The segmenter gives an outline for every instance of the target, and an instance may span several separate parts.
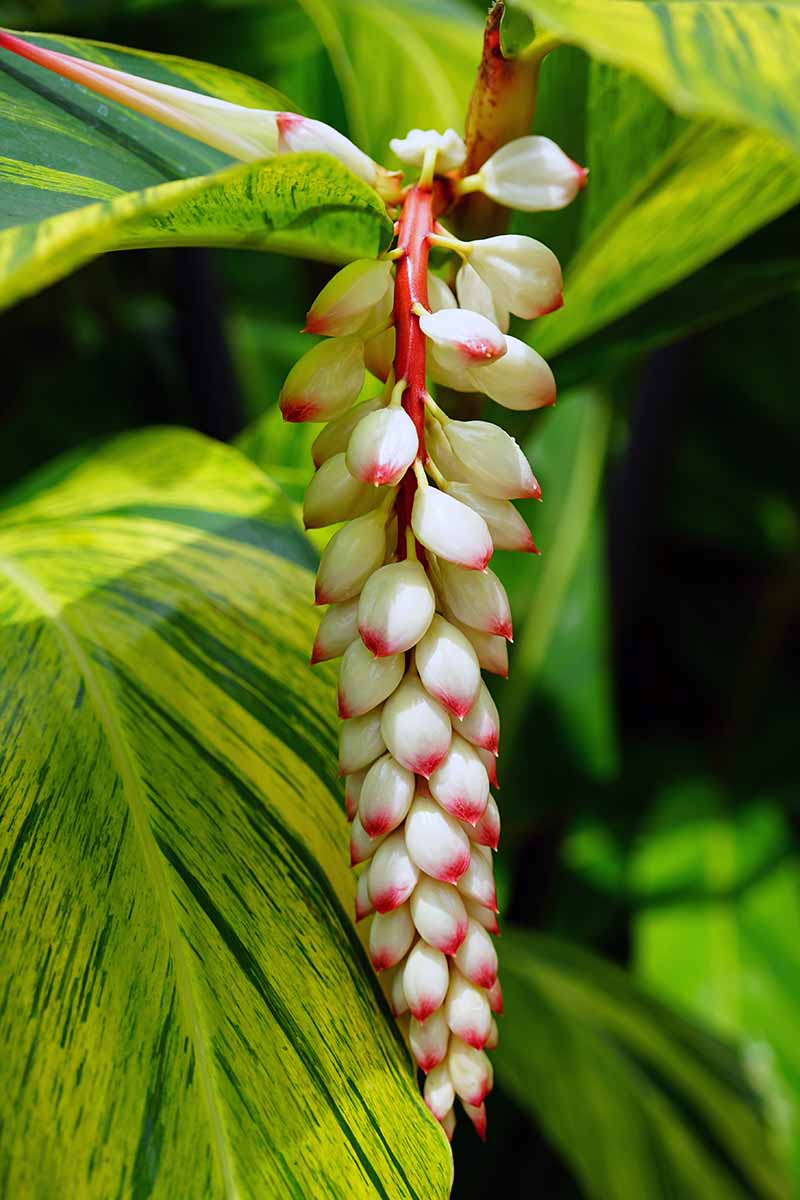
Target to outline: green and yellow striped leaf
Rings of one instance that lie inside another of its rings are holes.
[[[380,993],[349,915],[353,896],[337,774],[332,671],[310,672],[306,660],[312,636],[310,552],[301,534],[287,523],[287,503],[256,467],[233,450],[186,432],[161,430],[124,436],[89,456],[64,461],[8,498],[0,513],[0,648],[3,742],[0,824],[0,1058],[0,1193],[10,1197],[151,1198],[380,1197],[445,1200],[451,1183],[450,1150],[417,1093],[409,1058]]]
[[[328,156],[292,156],[258,164],[238,164],[226,154],[107,99],[7,51],[0,52],[0,305],[7,305],[57,279],[98,253],[132,246],[201,245],[240,246],[302,255],[336,262],[377,254],[391,238],[391,226],[377,193]],[[30,35],[30,41],[99,63],[249,107],[286,109],[293,106],[271,88],[231,71],[167,55],[157,56],[81,40]]]

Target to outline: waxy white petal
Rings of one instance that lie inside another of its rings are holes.
[[[425,1102],[432,1114],[440,1121],[451,1111],[455,1098],[455,1091],[446,1065],[442,1063],[430,1070],[426,1077],[423,1090]]]
[[[484,1047],[490,1034],[492,1018],[491,1010],[485,993],[468,980],[457,970],[452,970],[447,997],[444,1005],[446,1018],[451,1032],[469,1045],[479,1050]]]
[[[511,501],[488,496],[470,484],[454,481],[447,484],[447,491],[458,500],[472,508],[482,516],[486,523],[495,549],[501,549],[537,553],[536,547],[530,532],[522,517]]]
[[[466,979],[476,986],[487,990],[492,988],[497,978],[498,963],[496,950],[489,934],[482,924],[470,918],[467,932],[455,956],[456,965]]]
[[[507,339],[507,353],[498,361],[478,370],[469,373],[476,390],[483,392],[497,403],[509,410],[528,411],[556,403],[556,384],[551,370],[544,358],[522,341],[509,335]]]
[[[464,897],[465,906],[469,917],[479,923],[489,934],[496,935],[499,933],[499,924],[497,914],[494,910],[467,897]]]
[[[446,755],[451,740],[451,721],[445,709],[430,696],[415,675],[408,675],[383,708],[382,737],[395,759],[409,770],[428,778]]]
[[[486,809],[478,822],[474,826],[466,822],[461,823],[470,840],[483,846],[493,849],[497,849],[500,837],[500,816],[498,806],[491,793],[487,801]]]
[[[414,940],[415,932],[408,905],[404,904],[388,913],[375,913],[370,930],[369,945],[370,957],[374,968],[380,972],[397,964],[405,955]]]
[[[548,247],[532,238],[515,234],[507,234],[474,241],[470,243],[469,265],[489,289],[496,304],[522,318],[530,320],[562,306],[562,275],[558,259]]]
[[[382,709],[376,709],[364,715],[342,723],[339,735],[339,769],[341,774],[350,775],[367,767],[387,749],[381,732]]]
[[[378,912],[388,912],[402,904],[410,897],[419,879],[419,870],[410,857],[406,846],[403,829],[399,829],[384,839],[374,855],[369,870],[369,881],[368,886],[370,899]]]
[[[431,794],[447,813],[458,820],[474,824],[482,817],[487,804],[489,793],[489,780],[485,769],[474,747],[454,732],[448,754],[430,778],[429,783]]]
[[[350,839],[350,865],[355,866],[366,861],[371,858],[382,841],[380,837],[372,838],[368,835],[361,824],[357,814],[352,821]]]
[[[365,870],[359,877],[356,890],[355,905],[355,916],[356,922],[363,920],[375,910],[369,895],[368,886],[368,871]]]
[[[356,336],[325,340],[307,352],[292,368],[284,383],[279,399],[280,411],[287,422],[312,422],[327,421],[340,416],[354,404],[363,385],[365,373],[363,354],[363,342]]]
[[[425,689],[455,717],[460,718],[469,712],[476,702],[481,685],[479,661],[470,641],[460,630],[437,614],[415,649],[415,663]]]
[[[387,489],[370,487],[354,478],[346,466],[345,455],[340,453],[328,459],[317,471],[307,487],[303,504],[303,521],[306,529],[320,528],[357,517],[374,510],[385,498]]]
[[[487,283],[469,262],[465,261],[459,269],[456,279],[456,287],[459,306],[482,315],[498,327],[503,333],[507,332],[510,321],[509,311],[499,303]]]
[[[426,796],[417,795],[408,814],[404,828],[406,845],[411,858],[421,871],[443,882],[455,883],[468,868],[471,861],[470,842],[458,822],[451,817],[432,799]]]
[[[342,162],[349,170],[369,184],[374,186],[378,175],[376,164],[341,133],[322,122],[292,113],[277,113],[276,117],[278,128],[278,148],[280,153],[292,152],[297,153],[308,152],[327,153]]]
[[[410,1011],[418,1021],[423,1022],[443,1004],[449,984],[449,971],[448,960],[441,952],[423,941],[417,941],[409,953],[403,972],[403,987]]]
[[[417,457],[419,443],[415,424],[404,410],[397,406],[378,410],[368,415],[355,428],[348,444],[346,459],[347,468],[351,475],[363,484],[382,485],[394,485],[399,481]]]
[[[378,396],[355,405],[336,419],[329,422],[319,433],[312,444],[311,452],[314,465],[318,468],[333,455],[345,452],[351,435],[357,424],[368,414],[383,406],[383,397]]]
[[[360,596],[358,614],[358,631],[365,645],[376,656],[401,653],[415,645],[428,629],[435,612],[435,595],[423,567],[415,560],[405,560],[384,565],[367,580]]]
[[[546,137],[532,135],[513,140],[502,147],[485,162],[479,172],[483,192],[498,203],[523,211],[542,211],[560,209],[567,205],[586,184],[587,171],[568,158],[556,144]]]
[[[461,1100],[474,1106],[479,1106],[491,1090],[493,1083],[493,1072],[490,1060],[484,1051],[473,1048],[454,1035],[450,1040],[446,1063],[455,1091]]]
[[[370,310],[384,298],[391,285],[392,263],[387,260],[365,260],[353,261],[337,272],[319,294],[308,313],[304,332],[329,336],[341,336],[356,333],[370,314]]]
[[[366,775],[366,771],[361,770],[346,776],[345,781],[345,809],[348,821],[352,821],[358,810],[358,804],[364,779]]]
[[[315,604],[341,603],[358,595],[367,579],[383,563],[386,547],[386,516],[381,510],[354,519],[337,531],[323,550],[316,578]]]
[[[439,556],[473,570],[483,571],[494,551],[487,524],[479,514],[445,492],[431,486],[421,486],[416,489],[412,510],[411,523],[415,534],[420,543]]]
[[[418,1021],[415,1017],[411,1018],[409,1029],[409,1038],[413,1055],[419,1067],[427,1073],[444,1060],[448,1048],[450,1032],[443,1010],[439,1009],[422,1022]]]
[[[542,493],[527,460],[514,439],[499,427],[484,421],[462,421],[450,420],[445,431],[446,437],[455,456],[463,468],[458,478],[463,482],[471,483],[487,495],[500,499],[539,498]]]
[[[414,798],[415,779],[413,774],[398,764],[388,753],[379,759],[367,771],[361,788],[358,812],[363,828],[371,836],[387,833],[396,828],[404,819]]]
[[[496,893],[492,864],[479,852],[484,848],[473,843],[469,864],[466,870],[459,878],[457,882],[458,889],[465,898],[473,900],[482,905],[497,912]]]
[[[455,954],[467,933],[468,919],[463,900],[453,884],[443,882],[422,874],[410,901],[411,915],[417,930],[423,939],[447,955]]]
[[[338,691],[338,704],[339,716],[344,719],[360,716],[381,704],[399,685],[405,672],[405,660],[402,654],[376,658],[358,637],[345,651],[340,665]]]
[[[442,279],[433,272],[427,271],[427,290],[428,306],[432,312],[437,312],[443,309],[458,308],[458,302],[452,291]]]
[[[505,336],[485,317],[464,309],[442,309],[434,313],[425,313],[419,317],[421,329],[429,340],[433,357],[445,368],[473,367],[499,359],[506,351]]]
[[[492,571],[476,572],[439,559],[437,575],[441,593],[449,608],[460,622],[473,628],[511,640],[513,636],[513,630],[509,602],[503,585]]]
[[[455,730],[470,743],[494,754],[498,752],[500,723],[497,707],[486,685],[481,680],[477,696],[472,706],[464,716],[455,723]]]
[[[404,164],[422,166],[427,150],[436,150],[436,170],[441,173],[453,170],[461,166],[466,159],[466,147],[464,141],[455,130],[449,128],[442,133],[435,130],[423,130],[415,128],[409,131],[404,138],[394,138],[390,140],[390,148]]]
[[[346,601],[330,605],[320,621],[311,656],[311,665],[340,656],[351,642],[358,636],[358,597]]]

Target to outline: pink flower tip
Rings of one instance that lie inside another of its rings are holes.
[[[314,604],[318,606],[323,606],[332,603],[325,591],[317,584],[315,587],[315,593]]]
[[[464,940],[468,930],[466,922],[458,925],[453,937],[447,942],[437,947],[447,956],[453,956],[457,952]]]
[[[309,660],[309,665],[316,665],[320,662],[325,660],[324,653],[315,640]],[[319,603],[319,601],[315,601],[315,603]]]
[[[459,1035],[461,1039],[473,1048],[477,1050],[482,1050],[486,1044],[487,1038],[474,1028],[459,1029]]]
[[[283,420],[289,423],[301,423],[315,420],[319,410],[317,402],[312,400],[306,400],[300,396],[296,398],[288,399],[281,402],[280,408]]]
[[[558,310],[563,307],[564,303],[563,293],[559,293],[555,300],[547,307],[544,308],[539,311],[538,316],[543,316]]]
[[[365,626],[359,626],[359,634],[364,645],[376,658],[386,657],[396,653],[395,649],[386,640],[380,633]]]
[[[468,868],[470,860],[470,852],[468,849],[463,855],[449,863],[444,864],[436,877],[442,882],[456,883]]]
[[[491,634],[505,638],[508,641],[513,641],[513,628],[511,618],[499,618],[492,622],[489,631]]]
[[[326,335],[330,327],[330,322],[326,317],[320,316],[313,316],[309,313],[306,320],[306,323],[301,332],[306,334],[319,335]]]
[[[443,1060],[443,1055],[439,1055],[431,1053],[417,1060],[417,1064],[422,1071],[426,1074],[431,1070],[440,1064]]]
[[[569,160],[578,178],[578,190],[582,190],[586,185],[588,181],[589,172],[589,168],[582,166],[573,160]]]
[[[483,989],[488,990],[492,988],[496,982],[497,978],[497,969],[487,965],[486,967],[476,971],[471,981]]]
[[[337,697],[338,709],[338,714],[341,719],[345,720],[351,718],[354,714],[346,702],[341,692],[339,692]]]
[[[447,750],[443,752],[431,755],[425,758],[420,757],[409,764],[410,769],[416,774],[421,775],[427,781],[441,763],[446,756]]]
[[[416,1007],[411,1007],[412,1014],[421,1024],[440,1007],[438,998],[434,997],[421,997]]]
[[[481,1108],[478,1114],[471,1116],[472,1123],[481,1141],[485,1142],[487,1133],[487,1120],[485,1108]]]

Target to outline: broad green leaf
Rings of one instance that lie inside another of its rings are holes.
[[[57,279],[95,255],[113,249],[161,245],[218,245],[266,249],[335,261],[377,254],[391,238],[391,225],[375,192],[328,156],[292,155],[261,164],[236,164],[224,154],[2,50],[0,54],[0,129],[5,157],[0,162],[0,278],[0,304],[8,304]],[[287,102],[269,88],[236,73],[170,56],[152,56],[90,42],[38,37],[30,39],[96,61],[248,106],[285,107]]]
[[[496,1056],[497,1079],[534,1117],[574,1169],[587,1196],[602,1200],[629,1200],[633,1197],[662,1200],[748,1200],[787,1197],[788,1188],[771,1150],[755,1093],[749,1086],[737,1054],[637,989],[623,972],[571,946],[531,933],[513,929],[503,931],[503,985],[510,1019],[504,1024]]]
[[[778,1074],[783,1086],[776,1099],[776,1116],[793,1154],[795,1169],[800,1168],[800,1120],[796,1100],[800,1086],[800,1054],[796,1033],[800,1016],[800,903],[797,890],[797,858],[780,808],[766,796],[737,807],[702,777],[679,782],[663,794],[644,828],[631,865],[631,884],[638,898],[634,932],[637,968],[647,984],[668,1000],[723,1030],[746,1040],[755,1069]]]
[[[0,624],[4,737],[0,866],[2,963],[0,1178],[8,1196],[131,1197],[407,1197],[442,1200],[449,1194],[452,1162],[444,1139],[418,1095],[408,1056],[379,992],[349,915],[353,895],[336,771],[333,671],[310,672],[305,665],[312,632],[310,554],[277,489],[237,452],[189,433],[163,430],[126,435],[89,456],[74,456],[19,490],[0,511]]]

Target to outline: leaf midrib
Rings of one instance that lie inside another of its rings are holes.
[[[156,840],[145,811],[145,791],[132,754],[127,744],[111,698],[81,643],[77,632],[64,618],[61,610],[39,580],[12,558],[0,556],[0,571],[53,625],[65,644],[83,678],[87,693],[99,723],[105,734],[112,760],[118,772],[141,848],[143,860],[152,883],[175,970],[175,984],[195,1054],[201,1091],[208,1113],[211,1138],[219,1163],[227,1200],[239,1200],[232,1155],[222,1114],[214,1086],[204,1039],[199,1007],[175,912],[172,895]],[[86,635],[79,622],[73,622],[81,634]]]

